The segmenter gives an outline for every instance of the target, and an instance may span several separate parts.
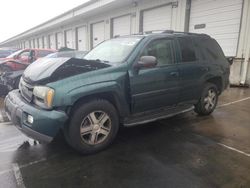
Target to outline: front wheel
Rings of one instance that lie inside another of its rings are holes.
[[[216,107],[217,106],[218,98],[218,90],[216,85],[212,83],[207,83],[204,88],[202,94],[202,95],[199,101],[195,106],[195,112],[199,114],[200,115],[208,115],[212,113]]]
[[[88,154],[95,153],[104,149],[110,145],[116,136],[119,128],[119,120],[118,115],[114,106],[109,102],[105,100],[97,99],[85,103],[80,106],[74,110],[72,117],[70,121],[68,129],[66,129],[65,133],[66,139],[70,146],[71,146],[78,151],[83,154]]]

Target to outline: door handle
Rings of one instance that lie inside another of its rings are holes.
[[[178,77],[179,76],[179,72],[171,72],[170,75],[174,77]]]

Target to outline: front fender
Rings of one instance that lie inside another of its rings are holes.
[[[108,94],[112,94],[115,100],[116,106],[118,109],[120,114],[123,115],[128,114],[130,109],[128,104],[127,97],[127,92],[125,92],[125,85],[121,84],[116,83],[118,82],[112,81],[106,81],[108,82],[103,82],[87,85],[82,86],[77,88],[75,88],[67,93],[64,97],[60,99],[56,97],[54,102],[53,102],[55,106],[66,106],[72,106],[79,100],[85,97],[98,96],[104,93]]]

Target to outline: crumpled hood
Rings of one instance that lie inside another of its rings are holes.
[[[106,68],[112,66],[99,61],[87,60],[83,59],[69,58],[41,58],[36,61],[29,66],[28,67],[23,74],[23,78],[27,83],[34,84],[45,84],[59,80],[76,75],[84,73],[101,69]]]

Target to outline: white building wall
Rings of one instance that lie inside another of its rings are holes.
[[[87,49],[90,50],[92,46],[92,25],[101,21],[104,21],[104,41],[112,37],[113,27],[112,22],[115,18],[126,15],[131,15],[131,21],[130,26],[131,33],[138,33],[143,30],[143,24],[142,13],[146,10],[163,6],[169,6],[170,24],[167,28],[178,31],[184,31],[187,27],[187,21],[189,25],[187,13],[190,8],[187,3],[189,0],[178,0],[174,1],[168,0],[141,0],[131,1],[109,0],[99,0],[85,7],[70,11],[44,24],[29,31],[21,36],[21,38],[16,37],[16,42],[23,41],[25,48],[33,45],[31,40],[36,37],[44,37],[44,48],[49,48],[48,39],[48,35],[63,32],[63,46],[66,46],[66,30],[72,30],[71,47],[76,49],[77,45],[77,27],[86,26],[87,34],[86,33]],[[231,3],[236,4],[230,8],[238,7],[237,20],[234,24],[239,25],[240,23],[239,38],[232,41],[238,43],[236,49],[232,53],[236,54],[237,59],[232,67],[231,81],[238,84],[244,82],[244,73],[246,76],[246,83],[250,82],[250,75],[248,60],[243,59],[249,57],[248,43],[249,33],[249,24],[250,4],[249,0],[200,0],[200,2],[216,2],[214,7],[210,7],[212,9],[207,11],[212,14],[217,5],[221,5]],[[205,13],[204,7],[207,10],[209,6],[203,6],[199,14]],[[226,8],[222,8],[218,11],[223,14]],[[242,13],[240,9],[240,3],[238,3],[243,1]],[[214,18],[218,17],[219,20],[222,16],[214,16]],[[190,28],[194,22],[190,21]],[[8,42],[15,45],[12,40]],[[225,30],[231,30],[230,26]],[[229,36],[235,36],[239,34],[233,34]],[[227,18],[233,15],[229,14]],[[201,15],[196,19],[200,19]],[[193,1],[199,1],[197,0],[190,0]],[[209,34],[209,32],[203,31]]]

